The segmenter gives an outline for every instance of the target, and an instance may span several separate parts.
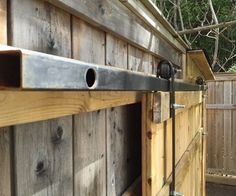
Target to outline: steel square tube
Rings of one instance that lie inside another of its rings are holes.
[[[13,88],[23,90],[80,90],[113,91],[169,91],[169,81],[164,79],[158,78],[152,75],[147,75],[143,73],[131,71],[103,65],[99,65],[61,57],[23,49],[0,45],[0,89]],[[196,85],[182,82],[175,82],[175,89],[178,91],[196,91],[203,90],[203,86]]]

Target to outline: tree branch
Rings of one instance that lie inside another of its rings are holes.
[[[190,29],[182,30],[183,31],[179,31],[177,32],[181,35],[194,33],[202,31],[207,31],[212,29],[221,28],[232,26],[236,25],[236,20],[233,20],[233,21],[218,23],[220,24],[215,24],[211,25],[198,27]]]
[[[212,68],[214,68],[217,62],[219,47],[219,28],[216,28],[215,31],[216,32],[215,35],[215,45],[213,57]],[[218,19],[215,12],[212,2],[212,0],[208,0],[211,12],[212,12],[212,16],[213,20],[217,26],[218,23]]]

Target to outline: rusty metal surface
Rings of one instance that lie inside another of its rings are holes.
[[[115,91],[117,90],[122,91],[169,91],[169,81],[164,79],[158,78],[152,75],[148,75],[138,72],[130,71],[108,66],[93,64],[67,58],[60,57],[32,51],[0,45],[0,67],[5,69],[5,76],[1,84],[1,88],[6,88],[10,87],[22,90],[92,90]],[[203,90],[203,86],[180,82],[175,82],[175,89],[178,91],[196,91]],[[19,81],[10,82],[7,80],[12,79],[11,74],[14,74],[14,78]],[[12,68],[16,68],[14,72],[7,70],[12,70]],[[17,60],[12,61],[13,58]]]

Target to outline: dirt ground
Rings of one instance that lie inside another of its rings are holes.
[[[236,196],[236,187],[232,186],[217,184],[211,183],[207,183],[206,186],[206,196]]]

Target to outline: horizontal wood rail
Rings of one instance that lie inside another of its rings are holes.
[[[48,91],[44,92],[40,91],[0,91],[0,127],[4,127],[4,126],[20,124],[50,119],[78,113],[83,112],[88,112],[102,109],[107,108],[136,103],[141,101],[141,94],[134,92],[79,92],[57,91]]]
[[[185,47],[184,48],[176,38],[176,35],[175,37],[163,26],[161,22],[156,19],[158,18],[153,17],[152,14],[147,11],[147,9],[143,6],[141,2],[132,0],[119,0],[125,5],[136,15],[143,21],[156,33],[168,42],[168,43],[173,45],[176,49],[180,49],[183,54],[185,51],[187,46]]]
[[[232,175],[227,176],[223,176],[212,174],[206,174],[206,181],[212,183],[221,184],[233,186],[236,186],[236,176],[230,176]]]
[[[206,109],[211,110],[215,110],[213,109],[218,110],[236,110],[236,104],[206,104]]]
[[[113,92],[92,92],[58,91],[0,91],[0,127],[11,125],[20,124],[55,118],[78,113],[83,112],[87,112],[94,111],[106,108],[114,107],[141,102],[142,94],[137,92],[123,92],[119,91]],[[176,100],[182,104],[186,104],[187,109],[190,105],[195,105],[201,102],[201,92],[176,92]]]
[[[120,2],[116,0],[91,1],[77,0],[47,0],[47,1],[84,20],[102,29],[103,30],[116,35],[124,39],[135,46],[167,59],[178,65],[182,64],[181,63],[181,54],[184,48],[181,44],[178,44],[178,50],[175,49],[176,46],[173,44],[167,43],[167,40],[160,37],[156,36],[150,28],[141,20],[136,16],[131,14],[129,9],[128,9]],[[168,32],[167,32],[170,36],[172,35]],[[139,32],[138,34],[135,32]]]

